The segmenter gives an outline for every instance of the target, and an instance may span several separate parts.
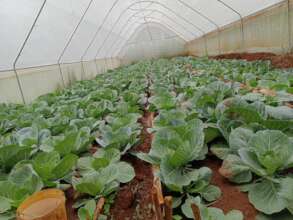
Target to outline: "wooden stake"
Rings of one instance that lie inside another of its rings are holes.
[[[158,200],[160,205],[163,205],[164,203],[164,199],[162,191],[161,182],[159,178],[156,178],[155,183],[155,187],[157,191]]]
[[[93,220],[98,220],[98,219],[100,215],[102,210],[105,203],[105,198],[103,197],[101,197],[98,202],[96,206],[96,208],[94,214]]]
[[[195,220],[203,220],[201,218],[200,211],[197,205],[193,203],[192,202],[191,206],[194,217]]]
[[[157,220],[162,220],[162,216],[161,207],[159,201],[156,187],[154,187],[153,190],[153,199],[154,201],[155,209]]]
[[[172,204],[173,200],[172,202],[172,197],[170,196],[166,196],[164,199],[164,206],[165,216],[165,220],[172,220],[173,218],[173,213]]]

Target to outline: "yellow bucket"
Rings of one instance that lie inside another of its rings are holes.
[[[67,217],[65,203],[65,197],[63,191],[56,189],[47,189],[35,193],[24,201],[17,209],[17,220],[67,220]]]

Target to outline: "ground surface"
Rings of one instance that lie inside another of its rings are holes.
[[[153,193],[152,195],[154,177],[152,167],[151,165],[135,157],[135,156],[128,155],[122,159],[130,163],[131,163],[135,170],[136,175],[134,179],[129,183],[121,187],[119,191],[115,201],[112,207],[111,212],[112,219],[119,220],[133,220],[131,219],[140,220],[151,220],[156,219],[154,208]],[[143,126],[142,139],[142,143],[136,147],[135,147],[134,151],[148,153],[151,147],[152,135],[147,132],[147,128],[151,126],[151,122],[153,117],[153,113],[145,113],[143,119],[142,117],[140,121]]]
[[[224,177],[219,173],[219,168],[221,167],[222,161],[215,157],[211,156],[209,156],[203,163],[203,165],[209,167],[213,172],[213,174],[211,183],[220,187],[222,192],[222,196],[217,200],[213,204],[212,206],[221,209],[226,213],[234,209],[239,210],[243,213],[244,217],[245,220],[255,220],[256,214],[257,216],[257,212],[255,209],[249,202],[248,198],[247,193],[244,193],[239,190],[238,187],[231,183]]]
[[[271,53],[231,53],[229,54],[215,56],[211,58],[222,59],[244,59],[248,61],[263,60],[267,60],[271,61],[272,65],[277,68],[293,68],[293,54],[278,55]]]

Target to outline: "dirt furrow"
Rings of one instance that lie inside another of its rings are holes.
[[[116,220],[153,220],[157,219],[154,202],[153,195],[154,179],[153,170],[151,165],[129,154],[128,154],[121,159],[128,162],[134,167],[136,175],[134,179],[129,183],[121,186],[117,195],[114,203],[111,209],[111,219]],[[147,128],[151,127],[154,114],[149,112],[145,112],[144,116],[140,120],[140,122],[143,126],[141,137],[141,143],[132,150],[136,152],[141,152],[148,153],[151,147],[152,136],[153,135],[147,132]]]

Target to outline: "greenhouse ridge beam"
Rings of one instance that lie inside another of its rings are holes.
[[[26,103],[25,100],[24,95],[21,84],[16,68],[17,63],[28,41],[33,30],[34,29],[39,17],[42,12],[45,5],[47,1],[48,0],[44,0],[40,8],[28,33],[18,53],[13,63],[13,68],[17,81],[18,85],[21,95],[22,100],[24,104]]]

